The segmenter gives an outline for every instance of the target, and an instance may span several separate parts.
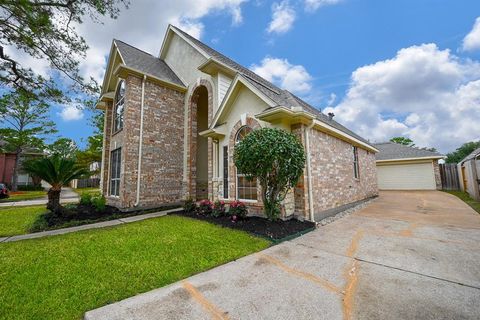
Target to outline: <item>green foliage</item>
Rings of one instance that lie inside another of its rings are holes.
[[[390,139],[390,141],[395,143],[404,145],[414,147],[412,146],[416,146],[415,145],[411,139],[406,137],[402,137],[401,136],[397,137],[394,137]]]
[[[240,142],[235,147],[234,154],[235,164],[238,170],[246,175],[247,179],[253,179],[257,178],[262,189],[262,197],[267,217],[272,220],[277,219],[280,213],[280,205],[289,190],[296,185],[303,171],[305,164],[305,154],[303,146],[296,136],[281,129],[265,128],[253,131],[249,134]]]
[[[89,173],[84,167],[78,166],[74,160],[62,158],[57,155],[37,159],[24,164],[24,169],[29,173],[40,178],[48,183],[52,186],[48,193],[48,201],[47,208],[53,211],[57,211],[61,207],[59,202],[60,196],[61,188],[73,180],[84,176]]]
[[[210,215],[212,212],[213,208],[213,204],[210,200],[206,199],[201,201],[200,202],[197,210],[198,214],[205,215]]]
[[[87,138],[87,145],[85,149],[77,151],[76,158],[78,163],[83,166],[88,168],[92,163],[99,162],[103,161],[102,160],[103,138],[104,112],[97,112],[91,119],[90,125],[95,128],[93,135]],[[98,174],[100,170],[99,169],[90,173],[91,175]]]
[[[106,206],[106,200],[104,196],[102,195],[98,196],[96,196],[91,199],[91,202],[92,204],[95,208],[97,212],[102,212],[105,210]]]
[[[22,185],[17,187],[18,191],[42,191],[44,190],[43,186],[39,185]]]
[[[233,220],[246,218],[248,214],[248,210],[246,206],[243,202],[237,200],[230,203],[229,208],[228,214],[232,217]]]
[[[92,203],[92,198],[93,198],[92,194],[88,193],[83,193],[80,195],[80,199],[79,203],[83,205],[91,205]]]
[[[212,212],[212,216],[217,217],[225,215],[225,202],[223,201],[218,200],[214,202]]]
[[[59,138],[51,144],[47,146],[47,152],[51,155],[57,155],[61,157],[61,158],[74,159],[76,158],[76,154],[79,150],[77,144],[72,139],[68,138]]]
[[[197,210],[197,206],[195,201],[192,199],[190,198],[185,201],[183,208],[185,212],[190,213],[195,212]]]
[[[63,96],[62,89],[51,79],[46,79],[25,68],[7,51],[13,48],[33,58],[48,61],[53,70],[57,71],[71,81],[74,92],[80,90],[89,94],[96,93],[99,87],[94,80],[86,81],[79,74],[79,61],[85,58],[88,46],[84,38],[77,33],[78,25],[83,23],[85,17],[89,17],[95,22],[100,22],[100,17],[107,16],[114,19],[119,15],[119,5],[128,6],[129,0],[87,0],[81,1],[61,0],[55,1],[19,0],[17,1],[2,1],[0,15],[0,64],[2,72],[0,76],[0,84],[21,89],[31,93],[38,92],[45,97],[57,99]]]
[[[447,153],[446,163],[458,163],[466,157],[475,150],[475,149],[480,148],[480,141],[471,141],[473,142],[469,142],[465,143],[458,148],[453,152],[449,153]]]

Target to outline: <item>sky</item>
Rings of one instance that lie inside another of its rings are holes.
[[[133,0],[129,8],[123,10],[117,20],[104,19],[104,24],[98,25],[85,18],[85,23],[77,27],[79,34],[85,37],[90,47],[86,58],[81,65],[82,75],[102,81],[112,39],[116,38],[158,56],[167,25],[171,23],[185,30],[214,48],[283,88],[293,92],[324,112],[334,112],[336,120],[372,142],[386,141],[395,136],[409,136],[419,147],[434,147],[444,153],[452,151],[465,142],[480,139],[480,1],[476,0],[301,0],[293,1],[231,0],[181,0],[171,1],[149,0]],[[94,129],[88,125],[90,113],[70,105],[52,107],[51,117],[57,124],[59,135],[75,139],[81,146]],[[48,73],[48,64],[25,58],[40,73]]]

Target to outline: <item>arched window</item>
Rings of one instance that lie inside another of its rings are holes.
[[[255,179],[249,181],[244,174],[242,174],[237,168],[237,198],[244,200],[257,200],[257,180]],[[247,126],[242,126],[237,132],[235,139],[236,144],[243,140],[249,133],[253,131],[253,129]]]
[[[124,106],[125,86],[125,82],[126,81],[122,80],[118,84],[115,96],[114,115],[113,113],[114,119],[114,124],[113,129],[115,133],[123,128],[124,112]]]

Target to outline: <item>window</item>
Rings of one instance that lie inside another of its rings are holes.
[[[357,179],[359,179],[359,170],[358,155],[358,151],[357,147],[354,146],[353,149],[353,163],[354,177]]]
[[[119,196],[120,177],[121,167],[121,148],[120,148],[113,150],[111,153],[110,174],[110,195],[113,196]]]
[[[257,180],[255,179],[249,181],[244,174],[237,170],[237,198],[245,200],[257,200]],[[253,131],[253,129],[247,126],[244,126],[239,129],[236,136],[235,143],[238,143],[243,140],[246,135]]]
[[[114,122],[113,129],[115,133],[123,128],[124,112],[124,107],[125,85],[125,81],[123,80],[122,79],[118,85],[115,97],[114,115]]]
[[[223,149],[223,197],[224,199],[228,199],[228,146],[224,146]]]

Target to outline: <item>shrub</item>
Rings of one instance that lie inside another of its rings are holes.
[[[243,202],[237,200],[233,202],[232,202],[229,207],[229,214],[232,218],[232,220],[243,219],[247,216],[248,212],[248,210],[246,206]]]
[[[198,208],[198,213],[202,215],[208,215],[212,213],[213,208],[213,204],[210,200],[206,199],[201,201],[200,202]]]
[[[106,200],[104,196],[102,195],[94,197],[91,200],[92,205],[94,206],[97,212],[101,212],[105,210],[106,206]]]
[[[185,201],[183,208],[186,213],[191,213],[196,211],[197,207],[197,206],[194,200],[190,198]]]
[[[42,191],[45,189],[40,185],[21,185],[17,187],[18,192],[19,191]]]
[[[225,213],[225,203],[226,202],[217,200],[216,202],[215,200],[212,211],[212,215],[215,217],[223,216]]]
[[[82,193],[80,197],[80,204],[85,205],[91,205],[92,203],[92,195],[89,193]]]
[[[274,220],[278,218],[280,214],[280,206],[289,190],[295,186],[303,172],[305,164],[305,152],[302,144],[295,135],[284,130],[271,128],[263,128],[254,131],[245,136],[245,138],[236,145],[234,151],[235,164],[238,170],[246,175],[247,179],[258,179],[260,185],[262,190],[262,198],[264,205],[266,215],[270,220]]]

